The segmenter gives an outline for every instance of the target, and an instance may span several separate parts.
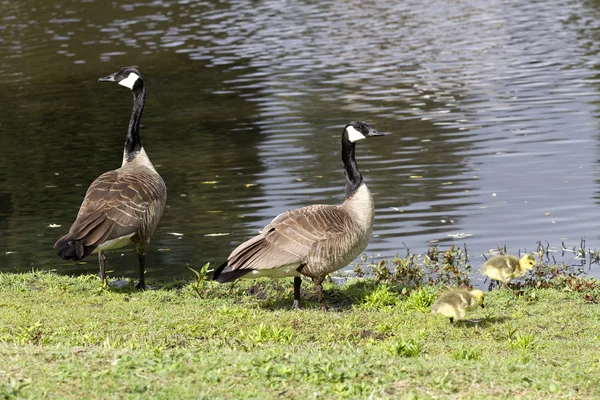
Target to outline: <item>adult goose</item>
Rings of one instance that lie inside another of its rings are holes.
[[[146,252],[152,235],[165,207],[167,192],[164,181],[155,169],[141,144],[139,128],[146,97],[146,88],[140,72],[130,67],[125,67],[110,75],[99,79],[99,82],[115,82],[133,91],[133,109],[125,142],[122,165],[120,168],[104,173],[93,182],[88,189],[77,216],[68,233],[59,239],[55,244],[58,255],[66,260],[81,260],[93,252],[98,254],[101,281],[106,281],[104,251],[118,248],[135,243],[139,262],[139,281],[136,287],[145,289],[144,273]]]
[[[345,126],[342,136],[342,160],[346,178],[345,201],[340,205],[314,205],[282,213],[263,229],[262,233],[241,244],[233,251],[225,262],[209,274],[212,279],[221,283],[230,282],[240,278],[269,277],[273,278],[294,277],[294,308],[300,308],[300,296],[301,276],[311,277],[322,309],[326,310],[322,285],[324,278],[329,274],[345,266],[361,254],[369,242],[372,234],[374,215],[374,205],[372,196],[364,181],[355,161],[355,143],[360,140],[383,135],[370,127],[365,122],[353,121]]]

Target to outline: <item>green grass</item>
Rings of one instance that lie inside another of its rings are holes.
[[[526,289],[517,297],[503,288],[488,293],[485,307],[468,315],[474,320],[450,324],[448,319],[428,312],[437,290],[430,286],[412,290],[367,279],[355,280],[341,287],[327,284],[326,294],[333,312],[322,313],[309,284],[304,283],[303,298],[308,298],[306,311],[291,311],[292,281],[247,281],[232,285],[206,284],[197,275],[194,281],[159,284],[157,290],[135,291],[130,287],[120,290],[102,287],[95,276],[69,277],[37,272],[22,274],[0,274],[0,399],[33,398],[37,399],[128,398],[174,399],[185,398],[478,398],[599,398],[600,394],[600,309],[588,297],[599,298],[598,284],[590,291],[574,291],[573,285],[550,289]]]

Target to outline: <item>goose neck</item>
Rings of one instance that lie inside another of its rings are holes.
[[[349,140],[346,132],[343,133],[342,140],[342,160],[346,179],[345,194],[346,199],[352,197],[363,183],[363,179],[355,160],[355,144]]]
[[[141,118],[144,109],[146,93],[145,86],[143,85],[136,86],[133,91],[133,109],[129,125],[125,143],[124,156],[124,163],[132,161],[142,148],[139,130]]]

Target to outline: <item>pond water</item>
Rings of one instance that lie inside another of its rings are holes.
[[[191,276],[188,268],[223,261],[236,245],[253,235],[281,211],[310,204],[342,202],[344,185],[339,152],[342,127],[351,120],[363,120],[390,136],[357,144],[357,161],[377,203],[374,236],[366,251],[370,257],[390,257],[407,249],[421,254],[431,246],[466,245],[474,266],[484,261],[482,254],[505,244],[510,253],[534,250],[539,240],[556,248],[578,246],[584,237],[588,248],[600,248],[599,215],[600,1],[458,1],[212,1],[1,1],[0,6],[0,108],[0,271],[53,270],[68,274],[97,272],[95,256],[80,264],[58,259],[52,246],[73,221],[88,185],[101,173],[120,166],[124,138],[131,109],[131,95],[123,87],[97,83],[97,79],[130,64],[139,67],[149,90],[141,131],[144,147],[169,188],[168,204],[154,237],[146,265],[149,280]],[[108,254],[111,274],[137,277],[137,259],[132,248]],[[556,259],[575,264],[573,253],[558,253]]]

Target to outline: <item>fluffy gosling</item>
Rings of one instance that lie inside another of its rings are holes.
[[[454,323],[454,320],[464,319],[466,312],[475,308],[478,306],[484,307],[483,301],[484,295],[482,291],[477,289],[469,291],[464,289],[456,289],[444,293],[438,297],[431,307],[432,313],[436,314],[437,313],[450,318],[450,323]]]
[[[516,256],[506,255],[497,255],[488,260],[482,265],[481,272],[484,275],[490,278],[502,282],[507,286],[511,279],[517,278],[522,276],[536,265],[536,259],[530,254],[526,254],[519,260]]]

